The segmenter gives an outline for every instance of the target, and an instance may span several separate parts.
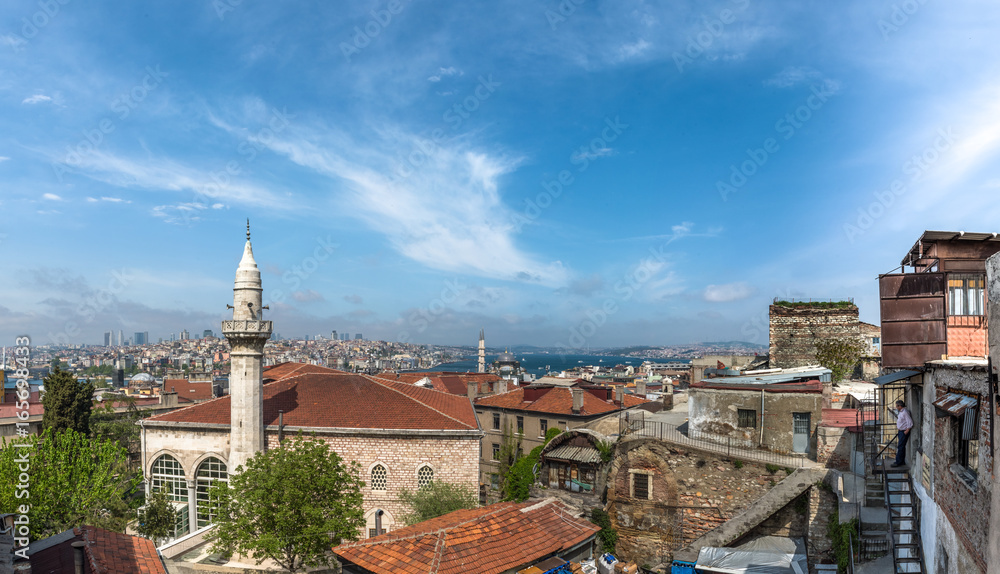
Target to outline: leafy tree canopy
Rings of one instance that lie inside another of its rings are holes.
[[[478,498],[477,494],[471,485],[450,483],[439,481],[433,481],[413,492],[403,489],[400,494],[400,500],[412,508],[412,512],[404,516],[403,520],[408,526],[443,515],[456,510],[476,508],[478,504]]]
[[[164,540],[173,533],[175,524],[176,514],[169,495],[165,489],[162,488],[150,494],[145,505],[138,510],[137,517],[137,532],[142,536],[155,540]]]
[[[364,524],[361,489],[364,484],[360,477],[357,463],[346,463],[321,440],[299,436],[286,441],[282,447],[256,453],[227,483],[219,482],[210,492],[210,497],[217,501],[214,551],[225,553],[237,552],[261,562],[270,558],[289,572],[301,571],[306,568],[332,565],[335,559],[330,549],[343,541],[356,539]]]
[[[833,338],[817,342],[816,347],[816,359],[824,367],[829,368],[832,372],[832,380],[835,382],[843,380],[852,374],[865,349],[865,344],[859,338],[845,337]]]
[[[71,429],[56,432],[49,428],[41,435],[16,439],[15,443],[28,443],[31,447],[16,447],[5,443],[0,452],[0,476],[12,478],[0,481],[0,512],[13,512],[22,504],[30,504],[31,538],[37,540],[83,524],[92,525],[124,533],[127,522],[133,518],[141,475],[128,469],[126,450],[112,441],[92,439]],[[19,477],[25,464],[29,467],[27,488],[18,487],[19,481],[14,478]],[[21,491],[28,491],[25,498]],[[27,455],[27,464],[22,460]]]
[[[57,431],[72,429],[85,435],[89,433],[89,422],[93,401],[94,385],[90,381],[81,385],[73,374],[56,366],[44,380],[44,395],[42,401],[44,406],[43,427]]]

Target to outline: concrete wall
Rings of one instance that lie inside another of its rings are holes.
[[[745,366],[759,357],[751,355],[706,355],[708,356],[698,357],[691,360],[691,376],[689,382],[697,382],[705,379],[704,372],[706,368],[714,369],[717,368],[718,362],[721,362],[728,368]]]
[[[775,452],[787,453],[792,451],[793,412],[810,412],[810,453],[816,453],[816,429],[822,418],[822,394],[818,392],[810,393],[764,393],[764,410],[761,418],[761,391],[726,390],[690,388],[689,393],[689,429],[700,439],[725,441],[729,439],[746,447],[761,445]],[[738,409],[754,410],[758,415],[758,426],[754,428],[738,428]],[[764,431],[761,439],[761,425]]]
[[[816,460],[828,468],[843,470],[850,470],[858,434],[841,427],[828,427],[820,425],[816,430]]]
[[[989,545],[987,552],[989,566],[988,570],[989,574],[1000,574],[1000,480],[994,480],[992,485]],[[987,277],[988,321],[996,325],[1000,325],[1000,254],[990,256],[986,263]],[[1000,364],[1000,329],[995,328],[988,333],[989,355],[991,359],[992,371],[988,375],[995,380]],[[1000,455],[1000,446],[994,444],[991,449],[994,462]],[[994,409],[994,418],[1000,421],[1000,411],[996,410],[995,401],[990,401],[990,408]]]
[[[816,342],[823,339],[842,337],[851,337],[860,338],[859,311],[855,305],[828,309],[808,306],[790,306],[770,305],[770,367],[788,368],[816,365]]]

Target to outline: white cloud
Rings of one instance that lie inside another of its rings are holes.
[[[103,196],[99,199],[92,197],[87,197],[85,201],[92,203],[102,202],[121,203],[131,203],[131,201],[122,199],[122,198]]]
[[[445,68],[443,67],[439,69],[438,73],[431,76],[427,78],[428,81],[433,82],[441,82],[442,77],[458,75],[464,75],[464,72],[460,71],[453,67],[449,67]]]
[[[334,131],[291,134],[285,139],[274,138],[267,146],[274,152],[286,156],[295,163],[330,177],[343,184],[351,212],[385,236],[400,253],[431,268],[555,286],[564,284],[569,274],[559,261],[546,263],[518,248],[514,231],[515,214],[502,203],[498,191],[499,179],[519,165],[520,159],[476,152],[460,144],[428,142],[401,130],[383,129],[369,142],[359,142]]]
[[[763,82],[764,85],[781,89],[791,88],[802,85],[822,84],[823,90],[831,94],[840,92],[841,85],[839,81],[824,77],[819,71],[807,66],[788,66]]]
[[[571,156],[571,160],[575,163],[584,160],[593,160],[604,157],[610,157],[618,154],[618,152],[612,148],[608,147],[604,147],[596,150],[583,148],[577,151]]]
[[[43,199],[53,201],[62,201],[62,198],[58,195],[51,193],[45,193],[42,197]]]
[[[639,40],[633,43],[620,45],[617,49],[616,56],[616,61],[623,62],[645,55],[649,51],[652,46],[652,44],[641,38]]]
[[[295,291],[291,294],[293,299],[299,302],[312,302],[325,300],[322,294],[310,289],[311,290],[299,291]]]
[[[703,292],[703,298],[709,302],[730,302],[737,301],[748,298],[756,293],[756,289],[744,282],[736,282],[722,285],[708,285]]]
[[[10,157],[4,156],[0,156],[0,162],[9,161],[10,159]]]
[[[44,102],[48,102],[52,101],[52,98],[48,96],[40,94],[38,94],[25,98],[22,102],[22,104],[27,104],[31,105],[40,103]]]

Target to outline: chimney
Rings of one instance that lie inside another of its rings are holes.
[[[178,397],[176,392],[162,393],[161,391],[160,398],[160,405],[166,407],[178,407]]]
[[[647,393],[646,388],[646,380],[637,380],[636,383],[636,395],[640,397],[645,397],[646,393]]]
[[[582,410],[584,401],[584,390],[576,387],[571,387],[572,401],[572,412],[579,415]]]
[[[502,377],[498,383],[498,388],[497,393],[500,394],[506,393],[508,390],[508,380]]]
[[[615,402],[620,405],[623,405],[624,387],[618,384],[615,388]]]
[[[84,547],[88,544],[84,541],[77,541],[70,543],[73,550],[74,562],[74,574],[84,574],[84,565],[85,561],[84,554]]]
[[[478,392],[478,382],[471,380],[467,382],[467,394],[470,400],[474,400],[477,396]]]

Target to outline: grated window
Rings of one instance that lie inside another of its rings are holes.
[[[418,488],[422,488],[429,485],[433,480],[434,476],[434,472],[432,468],[425,465],[418,470],[417,475]]]
[[[387,470],[383,465],[379,464],[372,468],[370,484],[372,490],[379,491],[385,491],[387,487]]]

